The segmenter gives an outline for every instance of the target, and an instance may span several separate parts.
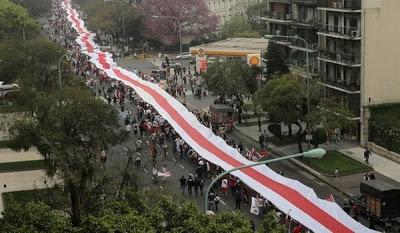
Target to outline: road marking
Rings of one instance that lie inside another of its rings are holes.
[[[174,162],[178,162],[177,161],[173,156],[172,159]]]
[[[148,171],[145,167],[144,169],[145,173],[148,173]]]
[[[161,186],[159,186],[161,190],[163,190],[165,189]]]
[[[183,165],[181,163],[180,166],[182,169],[185,169]]]

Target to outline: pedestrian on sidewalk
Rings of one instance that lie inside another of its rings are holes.
[[[258,122],[259,132],[261,132],[262,122],[261,124],[261,120],[262,119],[258,118]]]
[[[217,211],[220,209],[218,207],[221,199],[220,198],[218,194],[216,194],[214,200],[215,210]]]
[[[141,153],[140,152],[136,152],[135,155],[135,164],[137,168],[139,168],[141,163]]]
[[[334,175],[335,173],[335,178],[338,178],[339,173],[339,169],[337,168],[335,168]]]
[[[375,176],[373,172],[372,171],[369,175],[369,179],[371,180],[375,180]]]
[[[193,182],[194,190],[196,198],[198,195],[199,188],[200,182],[200,180],[196,177],[194,181]]]
[[[215,198],[216,196],[213,189],[212,188],[209,194],[208,199],[209,204],[208,206],[208,210],[213,210],[214,208]]]
[[[203,196],[204,183],[204,179],[202,177],[199,181],[199,183],[200,195]]]
[[[221,185],[221,189],[224,195],[227,196],[228,188],[228,181],[225,177],[223,180],[222,178]]]
[[[369,163],[369,158],[372,154],[370,150],[367,148],[366,148],[364,152],[364,155],[365,161],[368,165]]]
[[[188,193],[190,197],[192,194],[192,192],[194,184],[194,180],[192,175],[190,173],[188,180],[187,179]]]
[[[180,182],[180,186],[182,194],[183,195],[185,194],[185,190],[187,185],[187,181],[185,177],[184,176],[183,174],[182,176],[179,180]]]
[[[242,201],[242,196],[240,191],[238,190],[237,189],[234,195],[235,197],[235,210],[239,210],[240,209],[240,205]]]

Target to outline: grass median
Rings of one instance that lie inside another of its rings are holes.
[[[335,169],[338,168],[339,172],[339,176],[344,175],[356,174],[361,173],[372,170],[372,168],[363,163],[359,162],[337,151],[331,150],[333,151],[327,151],[327,153],[322,159],[301,158],[302,161],[310,167],[319,172],[325,175],[330,176],[334,176]]]
[[[9,172],[23,171],[38,170],[43,169],[45,168],[45,164],[44,160],[35,160],[31,161],[26,161],[16,162],[0,163],[0,173]]]

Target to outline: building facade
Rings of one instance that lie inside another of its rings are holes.
[[[296,35],[305,39],[309,45],[308,50],[301,41],[278,39],[281,44],[287,46],[289,53],[289,63],[294,67],[305,67],[305,52],[309,52],[311,70],[317,75],[319,84],[324,87],[322,95],[350,109],[354,116],[353,120],[358,123],[346,133],[360,139],[364,145],[368,132],[367,124],[368,112],[368,105],[396,102],[400,102],[400,51],[396,42],[400,36],[400,27],[392,25],[400,19],[395,13],[400,11],[400,0],[267,0],[261,19],[266,22],[266,33],[275,35],[292,36]]]
[[[210,12],[214,14],[218,17],[219,21],[219,26],[221,26],[226,22],[230,20],[233,16],[235,16],[239,15],[244,16],[248,7],[252,4],[256,4],[262,0],[206,0],[207,5]]]

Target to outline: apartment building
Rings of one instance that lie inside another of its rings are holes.
[[[366,143],[368,132],[368,106],[392,102],[400,102],[400,50],[397,41],[400,36],[400,27],[396,25],[400,18],[396,14],[400,9],[400,0],[267,0],[262,20],[266,21],[266,34],[300,36],[308,42],[310,48],[306,49],[302,41],[284,40],[279,39],[279,42],[287,47],[289,54],[289,62],[294,66],[305,66],[305,52],[309,52],[311,68],[319,78],[319,84],[324,87],[322,95],[347,107],[352,111],[354,116],[353,120],[358,123],[355,127],[348,129],[346,133],[360,139],[362,143]]]
[[[310,66],[312,73],[316,74],[318,67],[318,63],[317,59],[318,53],[318,39],[317,32],[318,28],[317,19],[317,0],[268,0],[265,10],[261,13],[261,20],[266,21],[266,33],[269,34],[285,36],[289,35],[292,36],[296,35],[305,39],[308,46],[301,40],[281,39],[280,38],[278,43],[285,45],[287,47],[287,51],[289,55],[289,62],[292,66],[297,68],[301,67],[305,68],[306,62],[306,53],[308,52],[309,56]]]
[[[220,26],[222,26],[225,22],[229,21],[232,17],[236,15],[240,15],[244,16],[246,12],[248,6],[252,5],[250,4],[255,4],[261,1],[262,0],[206,0],[206,3],[210,12],[214,14],[218,17]]]

